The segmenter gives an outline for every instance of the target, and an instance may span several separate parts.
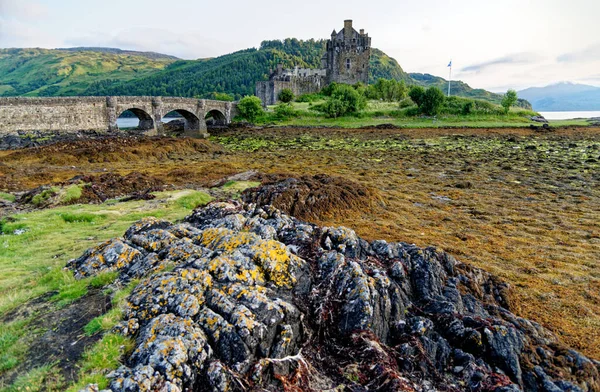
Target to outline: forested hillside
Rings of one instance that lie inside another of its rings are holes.
[[[110,48],[79,48],[54,50],[36,49],[10,49],[0,50],[0,96],[125,95],[156,95],[212,98],[218,93],[227,93],[237,99],[254,93],[256,81],[268,79],[269,69],[274,69],[279,62],[286,67],[299,66],[313,68],[321,67],[321,59],[326,47],[326,40],[300,40],[292,38],[283,40],[264,40],[258,49],[252,48],[210,59],[192,60],[177,60],[170,56],[153,53],[124,51]],[[436,86],[446,91],[448,82],[442,78],[426,74],[407,74],[397,61],[373,47],[371,61],[370,83],[374,83],[378,78],[403,80],[409,85]],[[480,89],[473,89],[463,82],[454,81],[452,91],[453,95],[482,99],[498,103],[502,96]]]
[[[163,57],[151,59],[143,55],[134,55],[130,52],[123,54],[95,51],[63,50],[31,49],[0,49],[0,96],[52,96],[85,95],[85,91],[96,81],[108,79],[118,82],[145,77],[163,69],[173,60]]]

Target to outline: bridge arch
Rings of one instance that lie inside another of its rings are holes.
[[[228,121],[226,115],[218,109],[212,109],[207,112],[205,116],[205,119],[207,126],[222,126],[227,125]]]
[[[137,118],[139,122],[137,129],[142,130],[150,130],[154,129],[154,121],[152,117],[149,113],[142,109],[134,107],[132,107],[121,111],[118,117],[119,119],[125,112],[130,112],[134,114]]]
[[[173,113],[177,114],[183,118],[184,124],[182,131],[186,132],[186,133],[199,131],[201,128],[201,123],[200,119],[197,115],[190,111],[185,109],[175,109],[168,112],[163,119],[168,115]],[[162,121],[164,128],[164,121]]]

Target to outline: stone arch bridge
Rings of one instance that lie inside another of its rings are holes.
[[[67,133],[82,131],[114,131],[118,129],[117,118],[124,112],[128,110],[134,113],[140,121],[139,128],[146,131],[148,135],[159,135],[163,133],[163,117],[169,113],[176,112],[183,117],[185,123],[184,132],[185,136],[207,137],[207,123],[217,125],[228,125],[237,113],[237,103],[231,102],[188,98],[136,96],[112,96],[110,97],[68,97],[34,98],[18,97],[0,98],[0,136],[21,132],[44,131]]]

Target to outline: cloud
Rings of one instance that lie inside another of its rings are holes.
[[[0,47],[20,47],[43,46],[51,46],[57,42],[52,36],[37,27],[37,22],[48,16],[48,8],[44,5],[35,1],[28,1],[0,0]]]
[[[600,41],[599,43],[592,45],[583,50],[566,53],[561,55],[557,57],[557,62],[565,62],[569,63],[576,62],[587,62],[596,61],[600,60]]]
[[[34,20],[38,20],[48,15],[48,8],[44,5],[36,1],[25,1],[21,0],[17,2],[13,0],[0,0],[0,18],[5,20],[12,19],[29,21]]]
[[[154,28],[133,28],[119,31],[111,36],[103,32],[99,32],[93,33],[87,36],[74,38],[66,40],[66,45],[71,46],[89,46],[112,47],[129,50],[146,51],[153,51],[176,56],[182,58],[193,59],[197,58],[214,56],[222,54],[222,43],[217,41],[213,38],[204,37],[200,32],[189,32],[175,33],[167,30]]]
[[[532,64],[540,60],[540,56],[534,53],[530,52],[523,52],[521,53],[513,54],[481,63],[470,65],[461,69],[461,73],[479,73],[486,69],[504,65],[519,65]]]

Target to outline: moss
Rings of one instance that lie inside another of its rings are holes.
[[[74,202],[80,199],[82,195],[82,186],[80,185],[75,184],[68,187],[64,190],[64,194],[62,195],[61,202],[67,204],[73,203]]]
[[[15,202],[16,198],[16,196],[12,194],[3,192],[0,192],[0,200],[3,200],[11,202]]]
[[[190,210],[192,210],[198,207],[203,206],[207,204],[212,200],[211,196],[204,192],[195,191],[191,193],[181,197],[176,200],[176,204],[181,207]]]

